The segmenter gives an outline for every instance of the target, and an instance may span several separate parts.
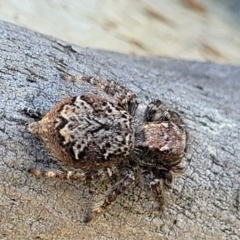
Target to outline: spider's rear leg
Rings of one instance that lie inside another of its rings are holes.
[[[69,81],[75,82],[77,81],[81,81],[86,82],[98,87],[103,91],[109,95],[113,97],[113,99],[117,101],[118,105],[128,112],[132,115],[134,115],[136,110],[138,106],[138,102],[137,97],[133,92],[120,84],[112,80],[99,80],[93,77],[76,77],[68,75],[62,75],[63,78]]]
[[[183,122],[179,114],[173,111],[169,110],[169,109],[163,102],[159,100],[154,100],[156,101],[151,102],[148,106],[145,113],[145,120],[146,122],[163,121],[169,121],[174,122],[174,123],[179,125],[183,125]]]
[[[108,206],[112,204],[112,202],[116,200],[118,196],[126,190],[134,181],[135,180],[134,173],[131,171],[125,175],[125,177],[115,184],[115,185],[111,190],[102,203],[98,204],[96,204],[93,208],[92,207],[84,220],[84,222],[89,222],[98,215],[102,213]]]
[[[22,110],[25,114],[31,117],[39,120],[41,119],[45,116],[48,111],[43,109],[37,108],[35,109],[24,107]]]
[[[71,180],[78,180],[85,181],[83,180],[90,181],[96,179],[105,179],[111,177],[113,173],[111,169],[109,168],[103,168],[103,169],[87,171],[87,172],[67,171],[54,171],[48,170],[50,171],[35,169],[30,169],[29,172],[36,176],[44,176],[50,178],[58,178],[66,180],[70,179]]]

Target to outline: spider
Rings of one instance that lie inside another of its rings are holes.
[[[116,170],[122,172],[122,178],[114,185],[109,193],[102,202],[95,207],[91,208],[84,220],[86,223],[90,221],[101,213],[116,200],[118,196],[137,180],[136,173],[141,174],[155,196],[159,203],[159,208],[162,209],[163,203],[163,188],[170,188],[175,175],[184,171],[181,165],[182,159],[186,151],[187,141],[187,133],[185,129],[184,124],[179,114],[169,109],[166,104],[159,100],[152,101],[146,108],[142,124],[136,124],[134,119],[138,104],[137,96],[130,90],[112,80],[98,80],[92,77],[85,77],[63,76],[64,79],[71,81],[83,81],[98,87],[110,97],[111,101],[96,95],[87,94],[80,96],[71,96],[58,103],[39,121],[29,124],[29,128],[30,132],[39,136],[54,155],[70,169],[74,170],[51,171],[36,169],[30,169],[31,173],[37,176],[45,176],[54,178],[67,179],[90,181],[96,179],[106,179],[111,177]]]

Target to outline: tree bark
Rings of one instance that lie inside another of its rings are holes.
[[[80,48],[50,37],[41,35],[5,22],[0,22],[0,50],[1,54],[0,85],[0,194],[0,239],[7,239],[185,239],[240,239],[240,89],[240,67],[226,66],[209,63],[192,62],[159,57],[142,57]],[[114,180],[105,183],[99,182],[91,184],[55,179],[36,178],[28,173],[28,169],[35,167],[41,168],[58,169],[58,163],[42,142],[27,130],[27,125],[34,121],[21,110],[25,107],[49,109],[57,102],[70,95],[80,95],[87,92],[96,92],[96,89],[86,84],[68,82],[60,77],[61,73],[79,76],[93,76],[99,78],[113,79],[122,83],[138,95],[140,102],[138,117],[139,119],[146,106],[152,99],[161,99],[173,108],[180,112],[187,127],[189,136],[185,173],[176,180],[173,188],[165,193],[165,209],[162,214],[154,210],[156,204],[147,187],[137,184],[124,194],[99,218],[88,224],[81,222],[89,205],[105,195],[106,190]]]

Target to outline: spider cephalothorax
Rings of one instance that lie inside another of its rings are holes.
[[[160,207],[162,206],[162,191],[164,187],[170,187],[175,173],[181,172],[183,169],[180,164],[186,150],[187,136],[182,119],[177,112],[169,110],[167,106],[159,100],[151,102],[148,106],[145,112],[144,120],[141,126],[135,126],[134,118],[138,103],[136,95],[131,91],[113,81],[103,80],[99,80],[89,77],[78,78],[70,76],[64,76],[65,79],[73,81],[84,81],[97,86],[111,97],[112,101],[107,100],[95,95],[85,95],[74,97],[69,97],[55,105],[39,122],[34,122],[29,125],[29,130],[33,133],[40,136],[49,148],[57,158],[68,166],[83,171],[64,171],[60,172],[54,171],[44,171],[36,169],[31,169],[31,172],[36,175],[44,175],[50,177],[56,177],[64,179],[71,179],[90,180],[99,178],[104,179],[112,176],[112,169],[121,165],[120,169],[124,172],[124,176],[113,188],[102,203],[92,209],[84,221],[89,221],[96,215],[100,213],[109,205],[128,187],[135,181],[135,174],[140,172],[151,188],[156,197],[159,201]]]

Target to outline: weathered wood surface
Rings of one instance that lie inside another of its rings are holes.
[[[209,63],[201,63],[153,57],[139,57],[73,47],[65,43],[4,22],[0,22],[0,64],[0,179],[0,239],[151,239],[240,239],[240,85],[240,68]],[[32,167],[57,168],[57,163],[41,141],[27,131],[27,124],[34,121],[20,110],[25,107],[49,109],[58,101],[70,95],[76,95],[97,91],[85,84],[67,82],[60,78],[60,73],[69,73],[73,75],[84,75],[114,79],[121,82],[136,93],[140,100],[139,115],[150,100],[158,98],[163,100],[181,113],[189,131],[189,149],[186,159],[186,173],[177,179],[172,190],[166,194],[166,207],[162,215],[152,210],[155,204],[145,186],[134,186],[125,194],[102,216],[90,224],[85,224],[81,222],[90,203],[103,196],[105,188],[103,183],[90,184],[52,179],[37,178],[29,174],[27,170]]]

